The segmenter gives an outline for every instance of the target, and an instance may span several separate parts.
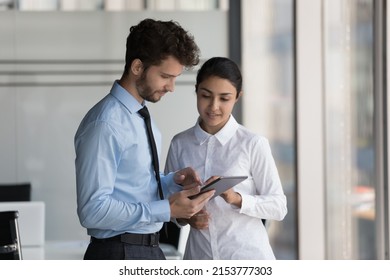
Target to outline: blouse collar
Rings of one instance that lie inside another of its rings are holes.
[[[239,126],[238,122],[236,120],[233,116],[234,115],[230,115],[228,122],[226,123],[222,129],[215,134],[210,134],[203,130],[200,125],[200,119],[199,117],[195,126],[195,136],[199,144],[199,145],[203,145],[209,138],[214,137],[222,144],[220,145],[224,145],[233,137]]]

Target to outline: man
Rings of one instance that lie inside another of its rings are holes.
[[[191,167],[164,176],[158,172],[158,164],[153,159],[153,141],[147,131],[147,125],[144,121],[147,117],[143,115],[145,101],[157,102],[168,92],[173,92],[176,78],[181,74],[185,67],[189,68],[199,63],[199,50],[192,36],[185,31],[179,24],[171,21],[158,21],[146,19],[131,28],[126,45],[126,64],[121,80],[115,81],[111,91],[86,114],[75,135],[77,198],[77,211],[81,225],[86,228],[91,240],[83,259],[166,259],[158,244],[159,232],[164,222],[168,222],[172,218],[189,218],[202,209],[213,193],[206,193],[192,200],[187,198],[199,192],[200,178]],[[159,150],[161,141],[161,134],[152,122],[152,133]]]

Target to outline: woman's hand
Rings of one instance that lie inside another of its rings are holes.
[[[233,190],[233,188],[231,188],[224,192],[220,195],[226,202],[239,208],[241,208],[242,204],[242,199],[241,195]]]
[[[189,219],[187,220],[191,227],[192,227],[199,230],[200,229],[204,229],[208,228],[209,224],[210,216],[208,212],[205,210],[203,209],[201,210]]]

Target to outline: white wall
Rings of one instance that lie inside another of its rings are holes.
[[[46,206],[46,240],[70,240],[87,239],[86,232],[79,224],[76,213],[76,203],[73,137],[82,118],[89,108],[108,92],[114,79],[119,79],[122,72],[126,38],[130,26],[136,24],[145,17],[167,20],[173,19],[177,21],[194,36],[202,52],[202,60],[216,55],[227,56],[227,13],[219,11],[209,12],[129,12],[125,13],[79,12],[2,12],[0,19],[0,132],[0,183],[28,181],[32,183],[32,199],[36,201],[44,201]],[[197,116],[194,92],[195,71],[183,74],[178,80],[175,93],[168,95],[157,104],[151,106],[152,113],[163,133],[163,147],[161,161],[162,169],[169,143],[173,135],[195,123]]]

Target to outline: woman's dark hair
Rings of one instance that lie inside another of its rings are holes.
[[[137,25],[131,27],[130,32],[127,38],[126,49],[126,58],[125,72],[127,73],[130,66],[134,59],[139,59],[142,61],[144,69],[146,69],[152,65],[158,65],[169,56],[173,56],[183,65],[189,69],[198,64],[200,51],[194,40],[194,37],[182,28],[177,22],[171,21],[158,21],[151,19],[145,19]]]
[[[239,93],[241,92],[242,86],[242,77],[241,72],[237,64],[228,58],[224,57],[213,57],[206,61],[198,71],[196,81],[195,89],[198,90],[199,84],[210,77],[215,76],[224,79],[229,80],[232,85],[236,88],[237,94],[236,98],[238,98]]]

